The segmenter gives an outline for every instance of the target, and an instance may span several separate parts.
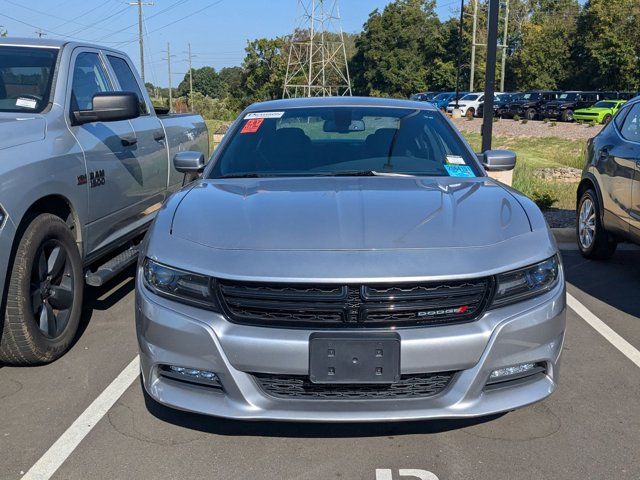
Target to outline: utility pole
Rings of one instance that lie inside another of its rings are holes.
[[[173,105],[172,86],[172,81],[171,62],[171,58],[175,56],[176,55],[171,55],[170,47],[170,43],[168,41],[167,46],[167,56],[166,58],[168,66],[168,71],[169,93],[169,107],[170,113],[173,109]]]
[[[459,108],[459,102],[460,80],[460,75],[462,56],[463,29],[464,11],[464,0],[461,0],[460,14],[459,27],[459,36],[457,56],[456,83],[455,109],[458,110]]]
[[[47,35],[48,34],[41,29],[39,29],[34,33],[40,38],[41,38]]]
[[[491,149],[492,141],[493,120],[494,112],[493,108],[494,104],[495,80],[497,53],[497,46],[499,15],[499,0],[489,0],[488,24],[487,41],[487,56],[485,76],[485,96],[483,121],[482,130],[482,153]]]
[[[145,82],[144,52],[143,35],[143,6],[153,6],[153,3],[145,3],[141,0],[136,0],[138,1],[128,4],[131,6],[138,6],[139,47],[140,53],[140,69],[141,77],[144,84]]]
[[[478,9],[478,0],[474,0],[473,20],[472,35],[471,61],[470,74],[470,87],[469,91],[472,92],[474,91],[475,69],[475,61],[477,42],[477,31]]]
[[[509,9],[509,0],[505,0],[505,14],[504,27],[502,47],[501,70],[501,92],[505,92],[506,59],[508,51],[508,44],[507,46],[508,39],[508,35]]]
[[[192,58],[198,55],[192,55],[191,45],[192,44],[188,43],[188,54],[189,72],[190,92],[189,103],[191,112],[195,111],[194,110],[193,105],[193,77]]]

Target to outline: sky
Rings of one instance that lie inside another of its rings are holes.
[[[290,33],[296,21],[296,0],[144,0],[154,5],[144,7],[146,80],[162,86],[168,86],[167,41],[171,44],[172,66],[172,86],[177,86],[188,70],[187,53],[189,42],[192,48],[194,68],[211,65],[217,69],[241,64],[247,40],[264,37],[270,38]],[[137,7],[128,5],[138,0],[0,0],[0,25],[13,37],[35,37],[37,29],[45,34],[44,38],[78,39],[124,50],[139,67]],[[390,0],[339,0],[343,29],[347,32],[359,32],[371,11],[385,6]],[[437,13],[443,19],[449,18],[459,6],[459,0],[437,0]]]

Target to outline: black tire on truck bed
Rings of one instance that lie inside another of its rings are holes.
[[[12,268],[7,276],[8,285],[0,346],[0,362],[15,365],[29,365],[49,363],[63,355],[71,345],[76,335],[81,315],[84,284],[82,260],[73,234],[63,220],[51,214],[42,214],[35,217],[26,228],[17,246]]]

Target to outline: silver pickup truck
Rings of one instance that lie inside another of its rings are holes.
[[[135,262],[142,237],[166,198],[181,187],[194,164],[203,164],[208,153],[208,133],[203,119],[196,115],[157,115],[129,57],[121,52],[97,46],[71,42],[27,39],[0,39],[0,294],[0,363],[33,364],[50,362],[62,355],[74,341],[81,315],[84,284],[100,286]]]

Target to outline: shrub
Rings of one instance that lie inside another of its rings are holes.
[[[473,116],[466,115],[468,116],[465,117],[467,121],[472,121],[474,120]]]
[[[587,127],[590,128],[596,127],[594,126],[596,125],[595,121],[590,121],[589,123],[588,121]]]
[[[576,120],[576,122],[578,125],[582,125],[583,124],[583,120]]]
[[[543,120],[543,123],[548,124],[550,120],[548,120],[550,119],[545,117]]]
[[[528,120],[526,119],[522,119],[521,122],[521,124],[527,124],[528,122]]]
[[[556,127],[557,126],[557,122],[554,121],[550,123],[551,128],[552,127]]]
[[[514,122],[515,120],[516,122],[521,120],[521,117],[519,115],[515,115],[513,118]]]
[[[493,122],[496,123],[500,120],[500,118],[496,116],[493,117]]]
[[[550,193],[546,192],[534,191],[532,195],[532,199],[540,209],[545,210],[550,209],[557,200],[556,198],[552,197]]]

